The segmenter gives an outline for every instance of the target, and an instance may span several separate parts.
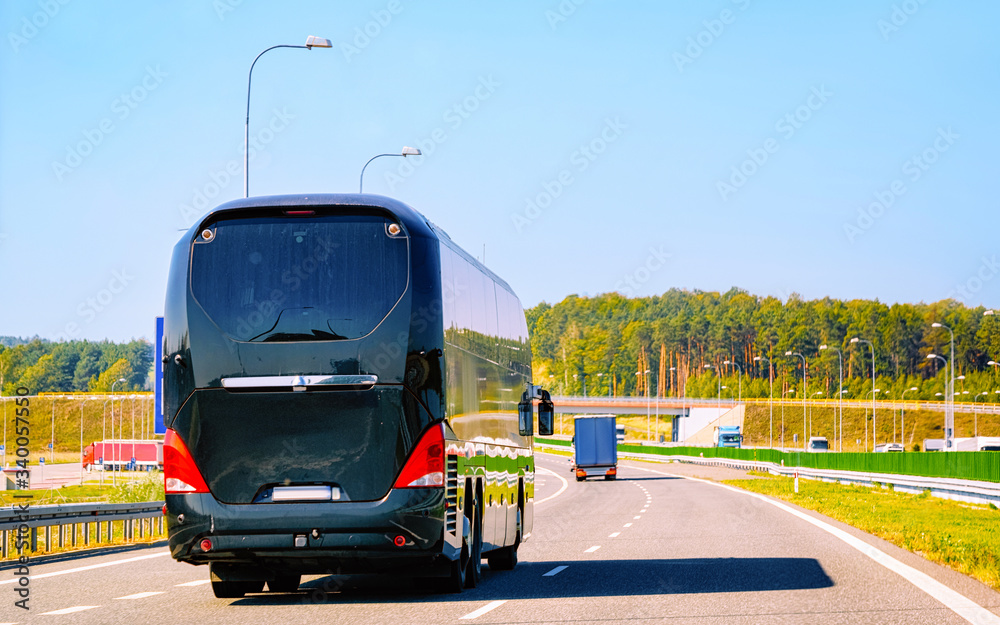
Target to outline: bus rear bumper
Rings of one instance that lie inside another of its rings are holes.
[[[460,556],[461,528],[456,532],[446,531],[444,490],[428,489],[394,489],[383,500],[370,502],[223,504],[209,494],[166,495],[170,554],[177,560],[194,564],[221,564],[297,573],[326,573],[337,571],[344,574],[392,572],[435,576],[447,574],[448,565]]]

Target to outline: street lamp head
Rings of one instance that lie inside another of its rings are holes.
[[[829,347],[825,344],[821,345],[820,345],[818,349],[821,350],[825,350]]]
[[[917,391],[919,390],[918,387],[912,387],[907,390],[913,391]]]
[[[987,364],[991,366],[995,366],[999,364],[995,361],[992,360],[987,362]]]
[[[422,155],[420,149],[415,148],[407,146],[402,147],[401,155],[404,157],[409,156],[418,156]]]
[[[713,368],[713,365],[709,364],[704,365],[704,368],[709,369],[709,368]]]
[[[852,344],[854,343],[858,343],[860,339],[858,338],[860,337],[855,337],[850,339],[850,343]]]
[[[785,354],[786,356],[790,356],[794,353],[791,351],[786,351]]]
[[[723,364],[727,364],[725,365],[731,364],[731,361],[727,360],[725,360]]]
[[[934,396],[941,396],[944,394],[940,392],[938,392],[934,394],[936,395]]]
[[[305,45],[306,49],[312,49],[313,47],[324,48],[332,48],[332,44],[331,40],[324,38],[313,36],[308,36]]]
[[[941,323],[935,322],[931,324],[933,328],[939,328],[943,327]]]
[[[965,376],[964,375],[960,375],[955,379],[960,380],[964,380],[965,378]]]
[[[925,357],[928,359],[934,359],[939,357],[938,355],[934,354],[929,354]]]

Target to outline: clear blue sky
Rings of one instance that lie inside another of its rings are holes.
[[[10,0],[0,6],[0,269],[3,280],[0,335],[123,340],[152,335],[154,317],[161,314],[170,249],[196,217],[218,203],[242,196],[242,140],[248,69],[256,54],[274,44],[303,44],[308,34],[331,38],[334,49],[273,50],[254,68],[251,133],[262,147],[250,164],[250,193],[353,192],[366,159],[408,145],[424,149],[421,159],[379,159],[366,172],[365,191],[396,197],[424,213],[464,247],[506,278],[527,306],[576,294],[656,295],[673,287],[724,291],[734,286],[762,295],[928,302],[954,297],[969,305],[1000,306],[996,205],[1000,47],[995,40],[1000,7],[996,2],[845,1],[840,3],[529,1],[490,3],[385,1],[268,3],[232,0],[115,3],[49,0]]]

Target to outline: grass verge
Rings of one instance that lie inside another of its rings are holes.
[[[1000,515],[995,506],[968,504],[930,497],[928,492],[918,495],[896,492],[888,489],[836,484],[801,479],[799,493],[794,493],[793,478],[769,476],[770,479],[726,480],[722,483],[783,500],[820,513],[872,534],[926,558],[973,577],[994,589],[1000,590],[1000,535],[997,531]]]

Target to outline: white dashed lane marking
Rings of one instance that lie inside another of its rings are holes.
[[[93,609],[100,606],[76,606],[74,607],[66,608],[58,610],[42,613],[42,615],[60,615],[69,614],[86,610]]]
[[[506,603],[506,600],[497,600],[491,602],[476,610],[461,617],[460,620],[469,620],[474,619]]]
[[[584,551],[586,552],[584,553],[592,553],[600,549],[600,546],[593,546]]]
[[[190,587],[203,585],[212,582],[208,578],[203,580],[199,580],[177,584],[175,586],[182,587]]]
[[[149,591],[145,592],[137,593],[135,594],[116,598],[116,600],[127,600],[140,599],[161,594],[165,594],[161,591]]]
[[[620,534],[620,532],[615,532],[611,534],[610,533],[609,538],[615,538],[619,536]]]
[[[566,565],[560,565],[551,570],[542,576],[554,576],[567,569],[569,567]]]

